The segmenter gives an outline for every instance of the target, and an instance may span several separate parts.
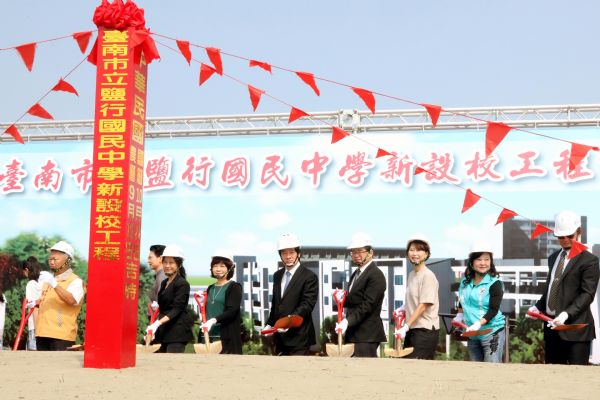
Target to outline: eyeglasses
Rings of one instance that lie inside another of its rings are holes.
[[[562,236],[557,236],[556,235],[557,239],[561,240],[566,238],[571,239],[573,239],[575,236],[575,234],[570,234],[572,235]]]
[[[363,249],[361,250],[352,250],[348,253],[352,256],[355,255],[360,255],[368,252],[369,251]]]

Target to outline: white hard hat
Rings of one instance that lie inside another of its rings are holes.
[[[424,235],[420,233],[416,233],[418,234],[413,234],[409,239],[406,246],[407,251],[412,243],[412,242],[417,241],[423,242],[427,244],[429,247],[429,242],[428,238]]]
[[[574,234],[581,225],[581,220],[578,215],[571,211],[563,211],[556,215],[555,219],[554,234],[556,236],[566,236]]]
[[[73,258],[74,254],[74,251],[72,246],[68,243],[64,241],[59,241],[50,248],[50,250],[58,251],[66,254],[70,257]]]
[[[471,248],[470,254],[477,253],[488,253],[493,254],[493,250],[491,245],[490,243],[485,241],[478,240],[473,243],[473,244]]]
[[[277,250],[280,251],[284,249],[297,248],[301,246],[299,238],[294,234],[290,233],[286,233],[288,234],[283,234],[279,239],[277,243]]]
[[[372,247],[372,238],[367,234],[363,232],[356,232],[352,237],[351,243],[348,247],[348,249],[353,249],[365,247]]]
[[[229,250],[223,249],[217,249],[213,254],[211,258],[213,259],[217,257],[226,259],[232,261],[230,262],[234,262],[233,257],[233,256]]]
[[[183,259],[185,259],[184,254],[181,248],[177,245],[173,244],[168,244],[165,248],[162,255],[164,257],[177,257]]]

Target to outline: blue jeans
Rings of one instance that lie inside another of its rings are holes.
[[[498,330],[484,339],[480,339],[476,337],[468,339],[467,345],[471,361],[484,362],[501,363],[503,359],[503,355],[505,338],[505,329]]]

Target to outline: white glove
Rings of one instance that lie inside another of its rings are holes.
[[[154,339],[156,331],[161,324],[160,320],[156,320],[155,322],[151,324],[147,327],[146,332],[147,334],[151,333],[152,335],[152,339]]]
[[[529,306],[528,312],[539,313],[540,313],[539,309],[534,305],[530,307]],[[538,319],[537,318],[530,316],[527,314],[526,313],[526,318],[534,319]]]
[[[201,327],[204,331],[205,327],[207,331],[211,331],[210,330],[215,323],[217,322],[215,318],[208,319],[205,323],[201,324]]]
[[[279,333],[284,333],[288,331],[290,329],[288,328],[278,328],[277,331]]]
[[[564,325],[566,321],[569,317],[567,313],[564,311],[551,321],[549,321],[547,326],[552,329],[556,327]]]
[[[404,340],[406,336],[406,335],[410,328],[408,325],[409,324],[405,324],[399,329],[395,329],[394,333],[396,337],[400,337],[401,340]]]
[[[473,331],[477,331],[481,329],[481,323],[478,321],[472,324],[472,325],[468,327],[466,331],[468,332]]]
[[[340,322],[335,324],[335,331],[339,333],[344,334],[346,331],[348,327],[348,322],[346,318],[345,318]]]
[[[29,309],[33,308],[37,306],[37,300],[28,300],[27,304],[26,305],[27,308]]]
[[[49,285],[53,288],[57,287],[57,282],[55,278],[50,272],[46,271],[41,271],[40,274],[38,281],[41,284],[47,283]]]
[[[156,311],[159,307],[158,303],[156,302],[158,301],[153,301],[151,304],[151,309],[154,311]]]
[[[272,329],[272,327],[268,324],[264,326],[261,330],[262,331],[270,329]],[[262,336],[268,337],[273,335],[273,333],[269,333],[271,334],[266,334]]]
[[[455,317],[454,317],[452,321],[454,321],[458,323],[463,323],[463,314],[464,313],[461,312],[457,313]]]
[[[198,299],[202,305],[204,302],[204,292],[199,290],[194,294],[198,296]]]

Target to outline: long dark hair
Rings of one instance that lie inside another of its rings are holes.
[[[470,253],[464,275],[466,283],[470,283],[473,278],[475,274],[475,270],[473,268],[473,264],[474,260],[475,260],[481,256],[486,253],[490,255],[490,269],[487,273],[493,277],[499,276],[495,266],[493,259],[493,254],[488,252],[474,252]]]
[[[27,279],[29,280],[33,280],[37,281],[39,277],[41,268],[41,265],[35,256],[31,256],[26,259],[27,260],[23,262],[22,269],[27,269],[28,270]]]
[[[177,273],[184,278],[188,277],[187,276],[185,269],[183,266],[183,258],[179,257],[173,257],[174,260],[178,268],[178,272]]]

